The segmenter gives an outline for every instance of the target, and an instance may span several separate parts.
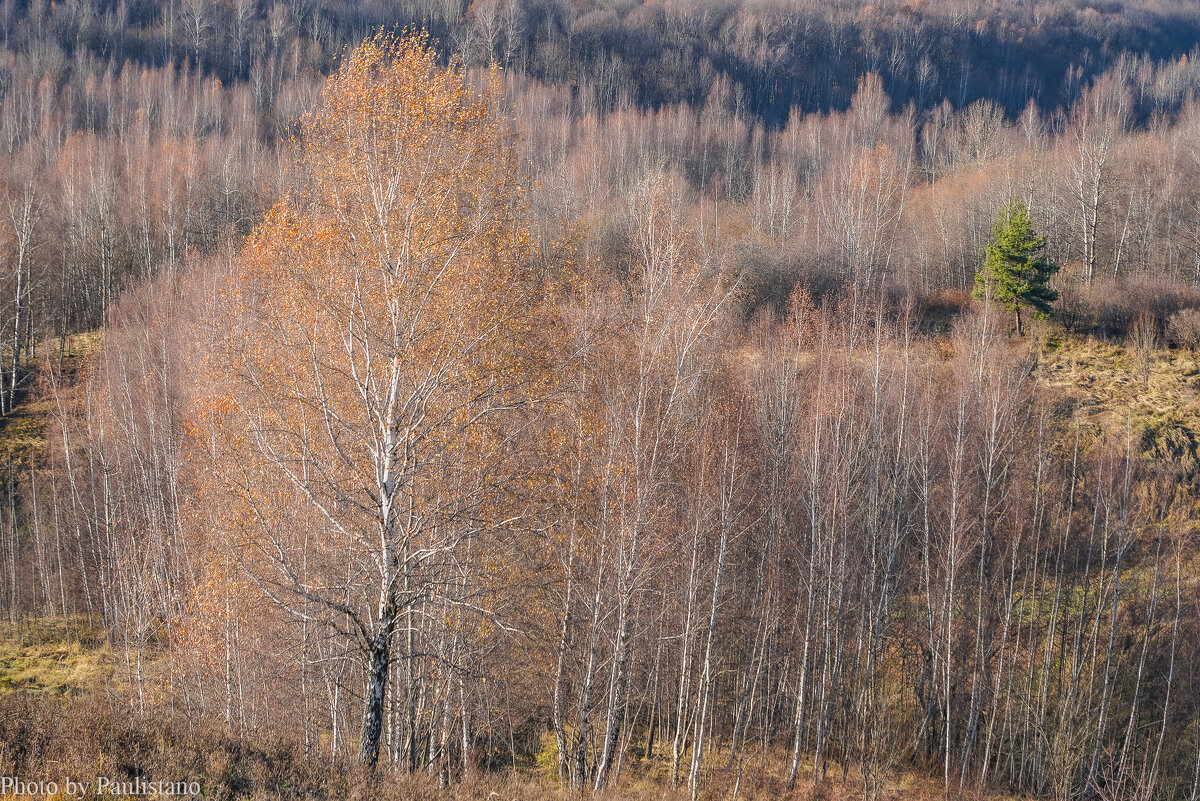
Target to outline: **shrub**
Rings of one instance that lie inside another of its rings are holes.
[[[1144,316],[1162,330],[1167,328],[1171,317],[1183,310],[1200,307],[1200,291],[1175,281],[1137,277],[1120,280],[1099,279],[1086,286],[1073,278],[1063,281],[1060,287],[1060,299],[1056,307],[1057,318],[1070,330],[1118,339],[1126,339],[1135,321]]]
[[[1167,336],[1170,343],[1178,347],[1194,350],[1200,345],[1200,309],[1194,308],[1184,308],[1169,316],[1167,327]]]
[[[1153,364],[1154,350],[1158,347],[1159,341],[1158,322],[1150,311],[1139,311],[1129,328],[1126,340],[1126,346],[1133,356],[1135,369],[1144,384],[1148,382],[1150,371]]]
[[[968,291],[958,288],[949,288],[934,292],[925,298],[920,307],[920,313],[923,325],[929,330],[940,331],[947,331],[956,320],[972,308],[972,300]]]

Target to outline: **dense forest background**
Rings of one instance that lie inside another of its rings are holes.
[[[63,680],[66,699],[27,691],[0,696],[0,773],[31,776],[57,765],[182,781],[200,775],[215,793],[341,797],[364,761],[447,788],[514,772],[534,791],[652,786],[693,798],[847,793],[878,799],[915,776],[948,793],[1073,798],[1197,798],[1200,776],[1200,573],[1194,536],[1200,461],[1200,11],[1193,2],[910,0],[906,2],[341,2],[337,1],[0,2],[0,607],[23,659],[62,635],[91,678]],[[1058,271],[1053,317],[1017,337],[1007,312],[969,296],[999,213],[1015,197],[1026,205]],[[359,174],[394,174],[406,211],[452,270],[397,279],[400,261],[373,250],[398,223],[369,221]],[[393,387],[411,389],[419,413],[395,414],[363,354],[391,353]],[[420,318],[439,346],[375,327]],[[364,243],[390,271],[349,273]],[[421,154],[459,167],[416,183]],[[64,703],[107,725],[83,730],[56,713]],[[417,40],[373,39],[379,30],[428,32]],[[340,133],[365,120],[372,145]],[[390,63],[416,95],[386,83]],[[425,280],[431,301],[406,302]]]

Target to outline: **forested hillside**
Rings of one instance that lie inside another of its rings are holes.
[[[198,782],[205,797],[602,798],[1198,798],[1200,779],[1200,572],[1195,526],[1200,498],[1200,10],[1192,2],[567,2],[563,0],[32,2],[0,0],[0,672],[0,776]]]

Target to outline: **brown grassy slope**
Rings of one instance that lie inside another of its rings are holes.
[[[1200,442],[1200,356],[1188,350],[1155,349],[1141,364],[1133,347],[1089,338],[1067,336],[1049,338],[1040,348],[1036,375],[1042,384],[1074,402],[1084,422],[1119,441],[1131,436],[1135,451],[1148,458],[1165,459],[1175,463],[1186,473],[1195,473],[1200,466],[1197,447]]]
[[[64,694],[89,690],[102,684],[113,673],[113,662],[102,631],[79,618],[43,618],[0,624],[0,695],[15,691]]]

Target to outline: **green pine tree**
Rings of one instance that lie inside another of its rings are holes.
[[[1032,309],[1035,318],[1047,319],[1051,312],[1051,305],[1058,297],[1058,292],[1048,285],[1049,278],[1059,270],[1058,265],[1042,256],[1046,237],[1035,234],[1028,209],[1021,200],[1014,198],[1003,208],[993,229],[992,241],[987,247],[983,265],[976,274],[973,295],[978,300],[997,302],[1006,310],[1015,314],[1018,336],[1023,334],[1021,312],[1023,308]]]

